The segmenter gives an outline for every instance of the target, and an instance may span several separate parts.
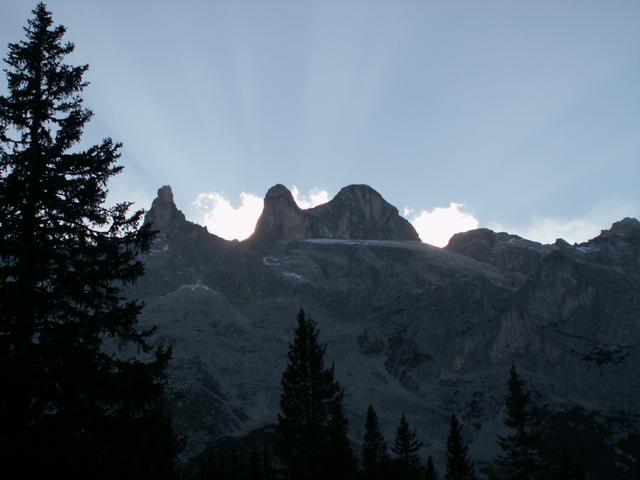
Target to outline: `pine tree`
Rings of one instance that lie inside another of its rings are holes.
[[[428,456],[428,457],[426,466],[424,479],[427,480],[438,480],[438,476],[437,471],[435,468],[431,455]]]
[[[339,392],[335,399],[329,403],[329,423],[327,431],[327,447],[324,455],[325,461],[324,466],[325,478],[345,479],[354,478],[356,471],[356,461],[350,443],[348,436],[348,422],[345,416],[343,406],[344,390],[340,387]],[[330,368],[331,376],[333,379],[334,366]]]
[[[23,477],[36,477],[40,469],[53,476],[96,478],[132,476],[174,477],[177,443],[162,407],[164,372],[171,352],[153,348],[146,342],[150,333],[135,328],[142,303],[125,299],[123,285],[135,282],[144,270],[137,256],[148,249],[153,236],[148,228],[138,229],[143,212],[128,213],[131,204],[122,203],[110,208],[104,207],[107,181],[123,169],[117,163],[120,146],[109,138],[84,150],[77,148],[85,125],[93,113],[84,107],[80,95],[87,83],[82,79],[89,66],[70,66],[63,59],[74,51],[74,44],[63,42],[65,27],[54,25],[51,14],[42,2],[36,6],[25,30],[26,39],[10,45],[6,59],[7,96],[0,96],[0,361],[4,392],[0,397],[0,460],[5,470],[17,466]],[[122,349],[107,348],[104,340],[114,337]]]
[[[367,480],[377,480],[383,478],[384,474],[384,468],[387,461],[387,449],[384,437],[380,429],[377,414],[372,405],[368,406],[365,428],[365,432],[361,450],[361,456],[363,472],[363,478]]]
[[[525,382],[517,371],[516,367],[512,365],[508,385],[508,392],[505,398],[506,414],[503,424],[511,430],[511,434],[499,437],[498,442],[503,452],[497,462],[505,476],[514,480],[531,480],[539,478],[542,471],[537,437],[535,433],[529,395],[525,388]]]
[[[411,429],[404,414],[402,414],[399,425],[397,429],[394,445],[392,449],[395,456],[395,463],[397,478],[408,479],[414,479],[419,477],[421,472],[421,461],[419,455],[422,444],[417,438],[416,430]]]
[[[319,332],[314,321],[306,316],[301,308],[298,314],[294,340],[289,346],[288,363],[282,377],[282,390],[278,420],[278,433],[277,452],[284,467],[285,478],[314,480],[324,478],[344,479],[352,477],[354,472],[354,462],[347,435],[347,422],[343,412],[343,390],[335,380],[333,367],[327,368],[324,360],[326,345],[320,345],[318,341]]]
[[[446,467],[445,480],[471,480],[475,478],[473,465],[470,461],[467,454],[468,448],[462,434],[462,429],[455,415],[451,415],[450,426],[447,440],[446,461]]]

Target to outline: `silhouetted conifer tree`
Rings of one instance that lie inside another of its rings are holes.
[[[377,414],[372,405],[368,406],[364,435],[361,452],[361,457],[363,474],[363,478],[367,480],[377,480],[382,479],[385,475],[385,469],[387,462],[387,449],[384,437],[380,429]]]
[[[497,462],[505,476],[514,480],[532,480],[540,477],[542,470],[538,442],[534,427],[529,395],[525,388],[525,382],[518,373],[516,367],[512,365],[508,383],[508,392],[505,398],[506,410],[506,415],[503,421],[504,425],[511,429],[511,434],[499,437],[498,442],[503,452]]]
[[[50,477],[73,478],[173,478],[176,465],[176,440],[162,408],[164,370],[171,352],[151,348],[147,342],[150,332],[141,332],[135,327],[142,304],[124,298],[123,285],[133,283],[144,271],[138,256],[149,248],[152,236],[148,228],[137,229],[143,212],[128,213],[130,204],[124,203],[105,208],[106,182],[123,168],[117,165],[120,145],[109,139],[85,149],[77,148],[85,125],[93,113],[84,107],[80,95],[87,83],[82,79],[88,67],[64,64],[65,57],[74,51],[73,44],[63,42],[65,27],[53,25],[51,14],[42,2],[36,6],[25,30],[26,39],[10,45],[5,61],[8,84],[7,96],[0,96],[0,365],[3,384],[0,402],[0,463],[5,471],[17,467],[22,478],[38,478],[38,468]],[[116,339],[108,347],[104,345],[107,338]]]
[[[468,447],[462,435],[462,430],[456,416],[452,415],[450,421],[450,426],[447,439],[446,462],[446,467],[445,480],[471,480],[475,478],[473,465],[468,457]]]
[[[343,406],[344,390],[339,386],[339,392],[335,399],[329,403],[329,426],[327,434],[327,445],[325,470],[326,478],[345,479],[349,479],[354,477],[356,472],[356,461],[348,437],[348,422],[345,416]],[[332,366],[330,370],[333,376],[334,367]]]
[[[394,467],[396,478],[407,479],[412,479],[419,478],[422,468],[419,452],[423,444],[417,438],[416,430],[411,429],[404,414],[402,414],[399,425],[397,429],[396,436],[392,450],[395,456]]]
[[[355,464],[347,436],[347,422],[343,412],[343,390],[334,378],[334,368],[326,368],[324,357],[327,345],[320,345],[318,341],[318,332],[314,320],[307,318],[301,308],[297,317],[297,325],[293,342],[289,346],[288,363],[282,377],[282,390],[278,420],[278,430],[277,453],[284,467],[285,478],[299,480],[306,479],[311,480],[327,478],[338,479],[346,479],[354,476]]]
[[[437,471],[435,468],[431,455],[429,455],[427,460],[424,479],[427,480],[438,480],[438,476]]]

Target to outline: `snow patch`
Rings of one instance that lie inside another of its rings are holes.
[[[192,291],[194,291],[198,289],[203,289],[209,291],[213,291],[211,288],[205,285],[200,282],[199,282],[195,284],[184,284],[179,287],[177,291],[188,289]]]
[[[162,296],[161,298],[167,297],[182,291],[187,290],[194,292],[198,290],[202,290],[210,292],[215,294],[219,294],[219,292],[211,288],[204,284],[200,281],[196,282],[198,283],[192,284],[184,284],[180,286],[175,290],[167,294]]]
[[[290,279],[295,281],[302,282],[304,281],[304,278],[300,275],[293,272],[282,272],[284,276]]]
[[[271,256],[265,256],[267,257],[263,257],[263,262],[265,265],[270,266],[279,265],[280,263],[279,259],[275,257]]]

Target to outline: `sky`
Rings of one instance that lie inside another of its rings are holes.
[[[425,242],[443,246],[452,233],[482,227],[508,231],[545,243],[561,237],[571,242],[585,241],[625,216],[640,217],[640,6],[638,0],[512,1],[331,1],[210,1],[49,0],[55,21],[68,27],[67,39],[77,44],[70,63],[90,63],[89,86],[83,95],[95,115],[84,136],[87,146],[108,135],[122,143],[124,172],[110,184],[112,200],[134,200],[139,208],[148,208],[159,186],[171,184],[177,205],[190,218],[226,238],[243,238],[251,233],[267,189],[278,182],[287,185],[303,208],[327,201],[346,184],[369,183],[413,223]],[[7,44],[23,38],[22,29],[35,3],[23,0],[0,1],[0,48],[4,58]],[[2,77],[0,93],[7,87]]]

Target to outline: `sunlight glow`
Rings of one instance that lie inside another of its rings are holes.
[[[461,211],[463,205],[460,203],[451,202],[448,207],[436,207],[431,210],[423,210],[418,213],[409,208],[405,208],[404,215],[412,224],[420,236],[422,242],[441,247],[445,247],[453,234],[478,228],[479,222],[472,214]]]
[[[248,238],[253,232],[257,221],[263,209],[263,199],[250,192],[241,192],[240,197],[240,202],[238,206],[234,206],[229,199],[219,192],[205,192],[198,195],[194,203],[202,212],[201,224],[207,227],[208,231],[228,240],[236,239],[241,240]],[[300,208],[307,209],[326,202],[330,199],[328,192],[317,187],[310,190],[308,194],[302,194],[297,187],[293,186],[291,190],[294,199]]]

